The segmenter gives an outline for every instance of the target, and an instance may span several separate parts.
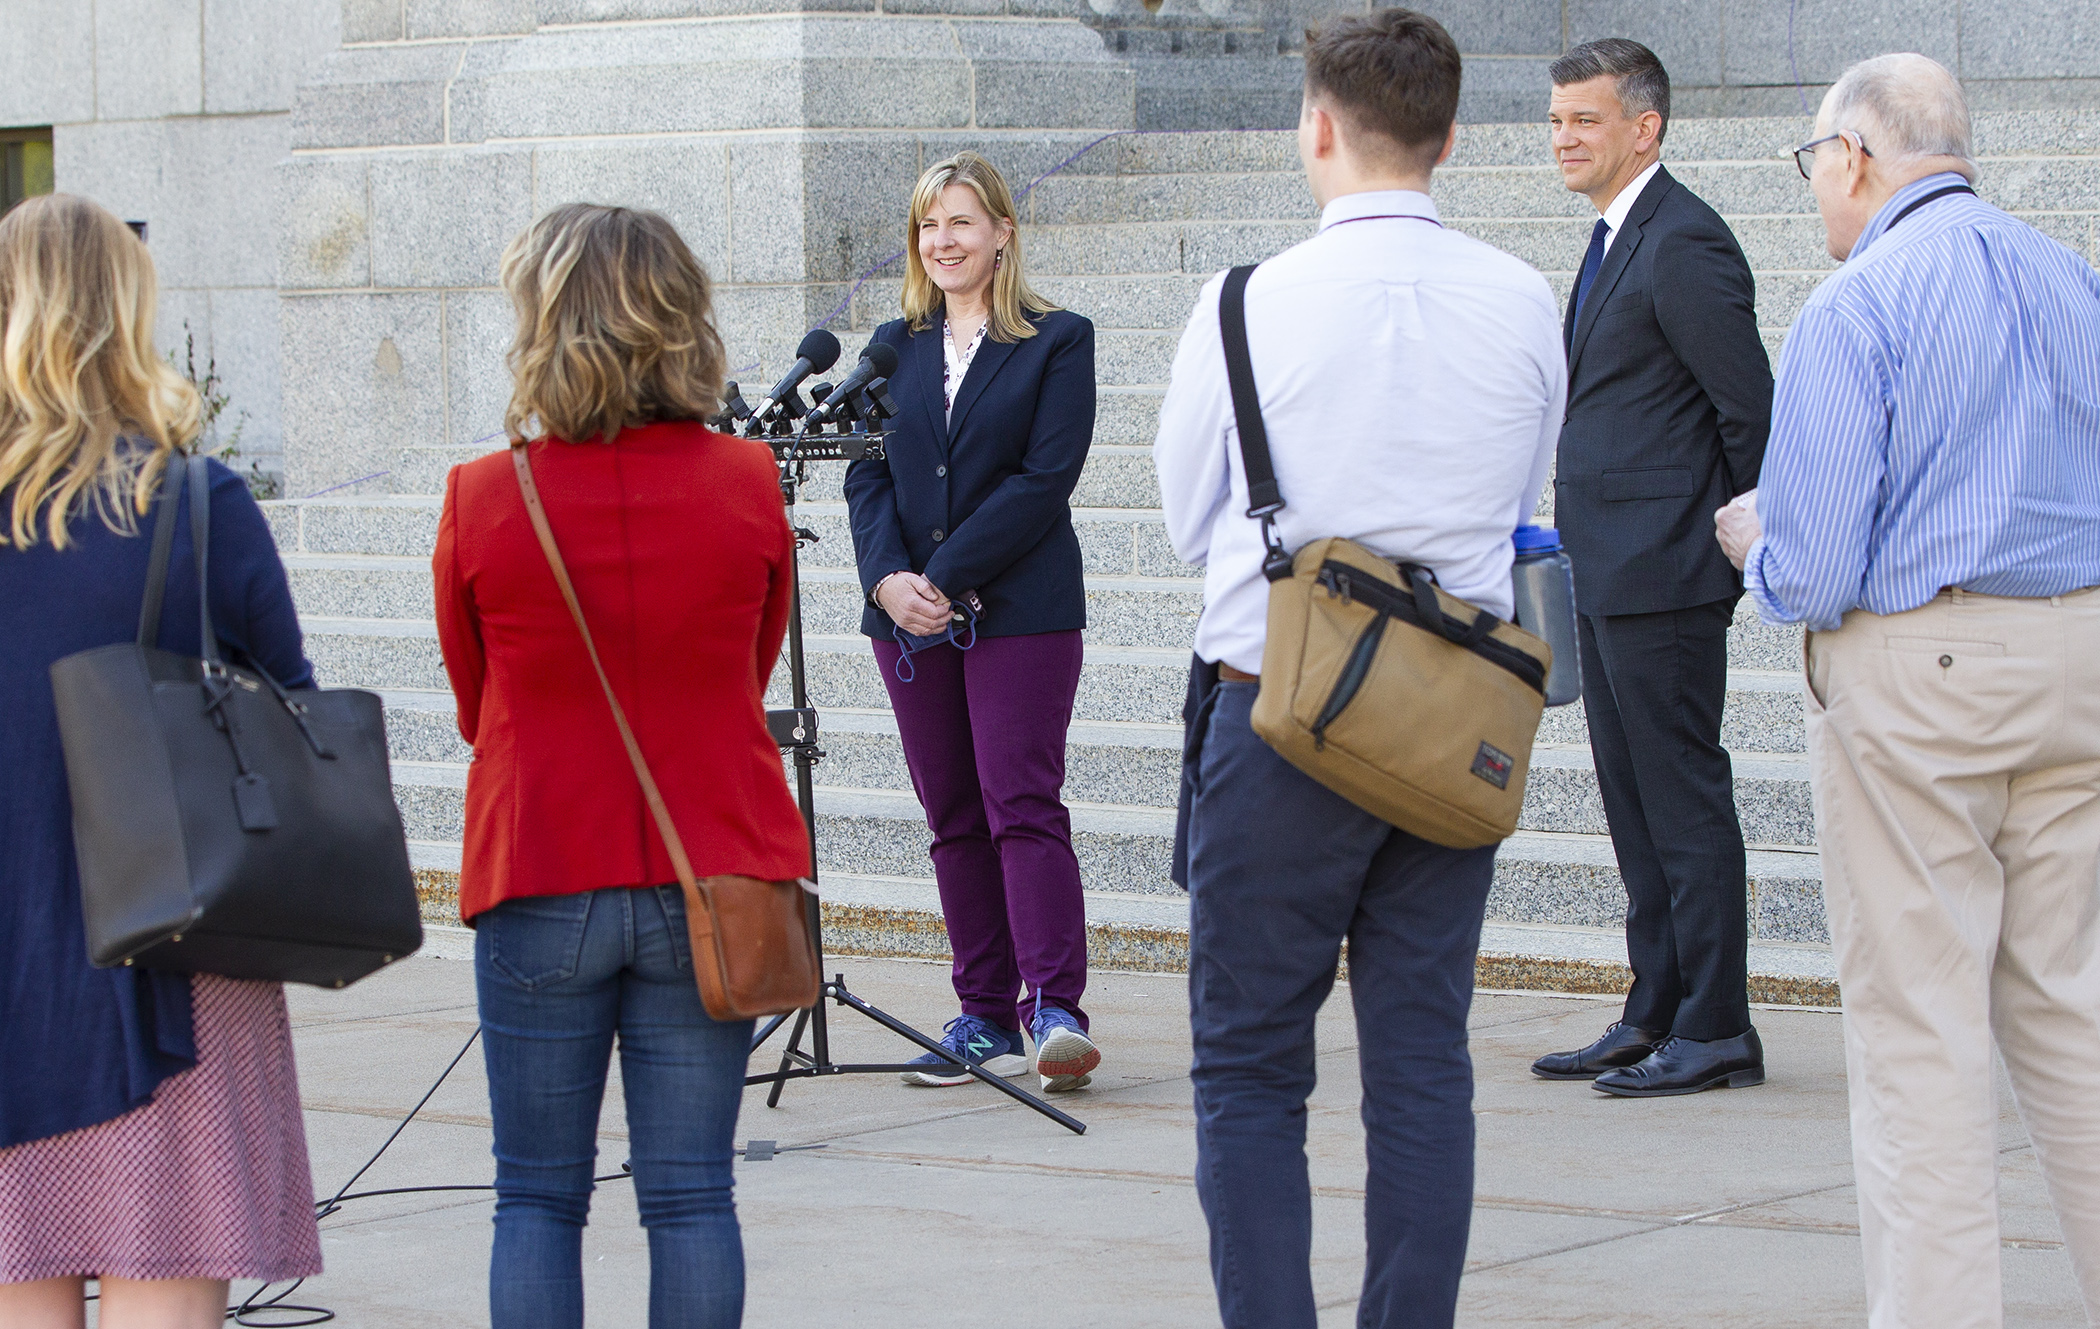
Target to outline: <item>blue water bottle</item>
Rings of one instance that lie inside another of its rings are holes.
[[[1556,528],[1527,525],[1516,528],[1513,537],[1515,556],[1512,573],[1516,624],[1547,642],[1554,656],[1546,684],[1546,705],[1566,705],[1581,698],[1581,683],[1572,564],[1562,549]]]

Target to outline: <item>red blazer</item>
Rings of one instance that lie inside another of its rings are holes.
[[[698,874],[793,879],[811,874],[807,834],[764,720],[763,693],[781,646],[791,602],[793,541],[766,446],[713,434],[698,423],[667,422],[621,432],[615,444],[542,441],[529,445],[535,480],[603,661]],[[468,773],[460,904],[468,920],[506,899],[668,883],[676,879],[586,652],[532,529],[509,455],[495,454],[451,469],[433,560],[438,633],[463,735],[476,751]]]

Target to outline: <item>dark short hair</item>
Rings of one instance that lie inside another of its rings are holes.
[[[1671,95],[1668,74],[1656,54],[1640,42],[1617,37],[1595,40],[1576,46],[1549,66],[1549,77],[1555,86],[1567,86],[1610,75],[1615,81],[1615,90],[1623,109],[1632,117],[1653,110],[1661,117],[1662,127],[1657,134],[1659,143],[1669,122]]]
[[[1455,43],[1438,20],[1412,10],[1392,8],[1365,15],[1334,16],[1308,31],[1305,58],[1306,95],[1325,99],[1354,129],[1392,141],[1399,155],[1416,159],[1418,165],[1433,165],[1456,117],[1461,83],[1461,56]]]

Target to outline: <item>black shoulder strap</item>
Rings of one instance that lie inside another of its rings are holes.
[[[200,616],[200,655],[208,664],[217,665],[222,659],[209,607],[208,561],[210,513],[208,460],[200,455],[192,455],[186,459],[190,500],[190,528],[197,579]]]
[[[1285,506],[1275,475],[1253,373],[1247,337],[1244,299],[1246,286],[1257,265],[1243,265],[1230,269],[1221,288],[1219,311],[1222,344],[1250,501],[1247,515],[1261,521],[1263,540],[1268,551],[1263,564],[1264,575],[1272,582],[1291,575],[1292,563],[1274,532],[1274,515]]]
[[[182,491],[183,455],[172,451],[165,460],[159,499],[155,509],[155,521],[145,590],[141,608],[137,641],[139,645],[150,648],[156,647],[179,497]]]

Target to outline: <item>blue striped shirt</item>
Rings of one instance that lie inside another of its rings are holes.
[[[2000,596],[2046,596],[2100,583],[2100,277],[2081,257],[1999,209],[1965,194],[1939,198],[1892,224],[1908,204],[1963,179],[1947,172],[1914,182],[1897,193],[1867,224],[1845,265],[1814,291],[1784,342],[1757,502],[1762,534],[1746,556],[1745,581],[1766,620],[1834,629],[1850,608],[1890,615],[1923,605],[1947,586]]]

